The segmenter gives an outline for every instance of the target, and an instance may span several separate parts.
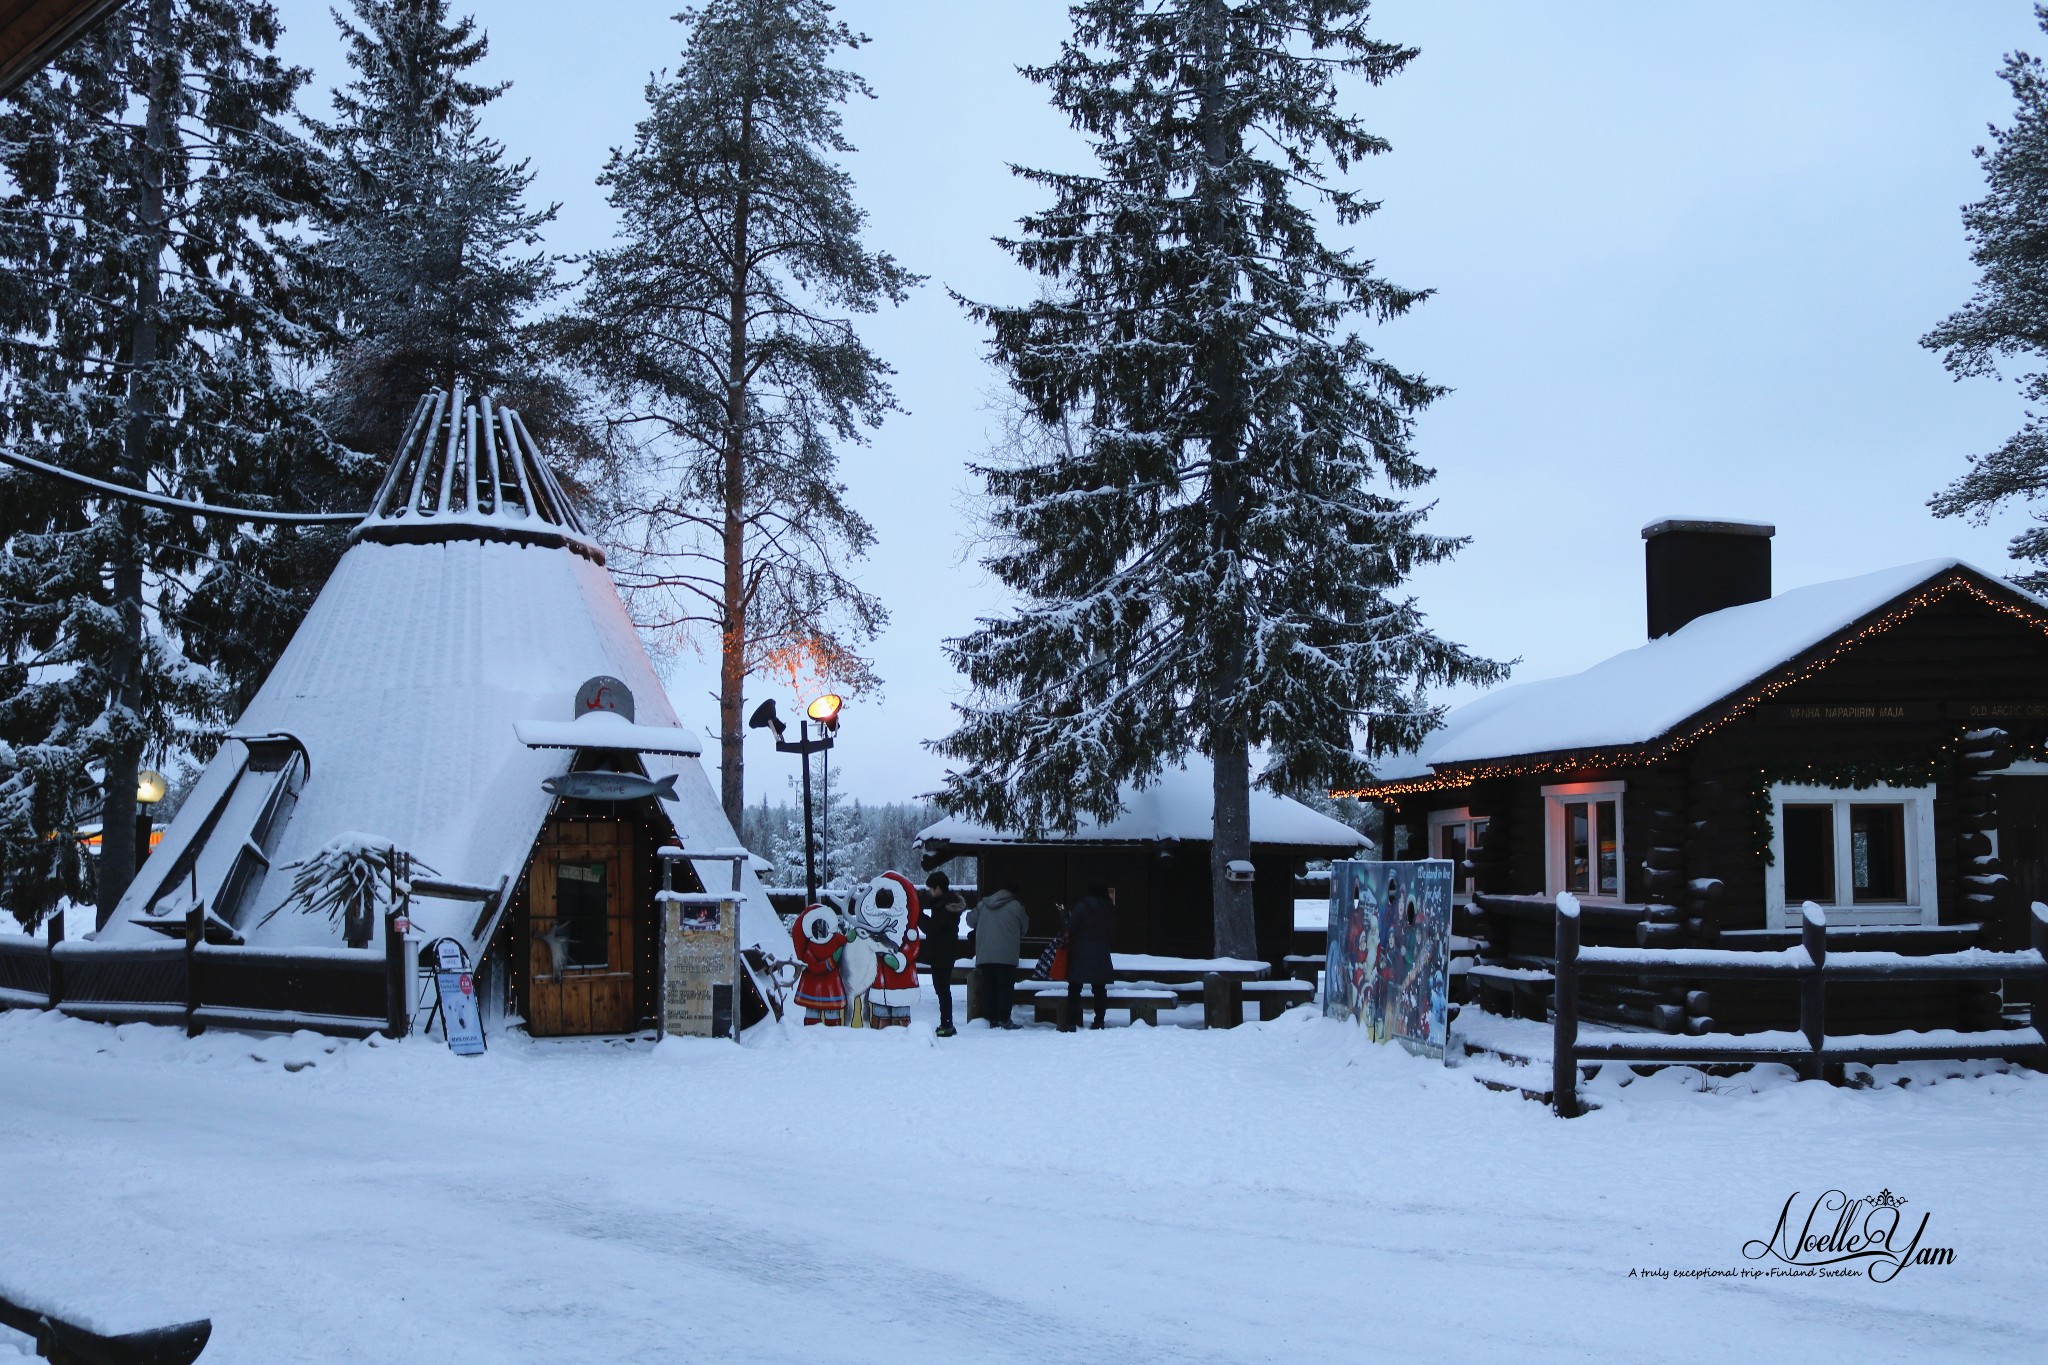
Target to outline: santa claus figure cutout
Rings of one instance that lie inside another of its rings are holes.
[[[922,936],[919,926],[919,903],[914,885],[903,875],[890,871],[875,878],[864,891],[857,920],[858,932],[876,945],[877,957],[873,982],[867,996],[871,1027],[908,1027],[917,985],[915,967]]]
[[[838,1026],[842,1021],[846,999],[840,973],[840,961],[847,943],[835,915],[824,906],[814,905],[806,908],[791,927],[795,956],[801,969],[793,1002],[805,1010],[805,1025]]]

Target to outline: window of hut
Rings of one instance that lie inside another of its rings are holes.
[[[1596,900],[1621,901],[1625,896],[1622,800],[1624,782],[1595,782],[1543,787],[1547,830],[1546,895],[1567,891]]]
[[[1772,788],[1772,862],[1766,870],[1766,901],[1771,924],[1796,927],[1799,907],[1810,901],[1828,910],[1831,922],[1843,924],[1931,924],[1937,922],[1933,821],[1934,787],[1898,788],[1883,785],[1861,790],[1782,784]]]

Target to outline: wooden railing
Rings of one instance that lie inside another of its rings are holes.
[[[38,1355],[57,1365],[189,1365],[204,1351],[213,1327],[209,1319],[116,1335],[103,1334],[51,1313],[18,1302],[0,1292],[0,1324],[34,1340]]]
[[[1812,1079],[1823,1078],[1828,1067],[1850,1062],[1885,1063],[1924,1059],[1998,1059],[2048,1063],[2048,1048],[2038,1027],[1829,1036],[1825,1028],[1829,984],[1850,981],[2048,981],[2048,905],[2032,906],[2031,948],[2018,952],[1966,951],[1917,956],[1881,951],[1828,952],[1826,915],[1810,902],[1804,909],[1800,944],[1777,952],[1580,946],[1580,905],[1566,893],[1556,899],[1552,1107],[1566,1118],[1582,1111],[1577,1091],[1579,1064],[1594,1061],[1689,1064],[1785,1063]],[[1615,1032],[1587,1041],[1579,1037],[1579,982],[1585,976],[1633,978],[1663,982],[1725,980],[1790,981],[1799,989],[1799,1031],[1685,1035]]]
[[[333,949],[275,950],[207,943],[205,911],[195,908],[184,917],[181,937],[158,944],[65,943],[57,920],[47,941],[0,936],[0,1008],[43,1008],[97,1021],[181,1024],[194,1036],[209,1025],[284,1031],[303,1029],[359,1037],[378,1031],[397,1038],[409,1031],[413,971],[404,937],[394,929],[395,910],[386,915],[385,951]]]

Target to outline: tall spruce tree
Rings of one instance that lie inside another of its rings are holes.
[[[1047,296],[1023,307],[970,303],[1038,434],[1009,456],[980,466],[1001,547],[985,562],[1024,602],[949,646],[978,695],[937,750],[966,764],[947,778],[946,803],[1008,827],[1072,829],[1078,814],[1114,815],[1120,783],[1145,780],[1192,747],[1214,761],[1215,948],[1220,954],[1256,955],[1250,887],[1224,875],[1231,860],[1248,859],[1252,752],[1265,754],[1261,781],[1286,791],[1349,784],[1365,775],[1362,758],[1413,745],[1438,722],[1424,685],[1495,680],[1503,670],[1432,634],[1403,584],[1415,567],[1444,560],[1464,542],[1424,532],[1425,507],[1402,498],[1433,476],[1411,450],[1412,417],[1442,390],[1380,358],[1349,326],[1402,314],[1426,295],[1381,280],[1369,260],[1325,242],[1317,210],[1338,226],[1358,225],[1377,205],[1327,178],[1388,146],[1340,108],[1340,80],[1385,81],[1416,53],[1366,35],[1367,0],[1086,0],[1072,7],[1073,33],[1054,64],[1025,71],[1093,143],[1095,172],[1019,171],[1053,199],[1002,246],[1047,281]]]
[[[1942,353],[1945,366],[1956,378],[1998,375],[2000,360],[2021,358],[2037,364],[2048,355],[2048,221],[2041,209],[2048,201],[2048,76],[2040,59],[2018,50],[2008,55],[2001,71],[2017,105],[2011,127],[1990,129],[1991,144],[1974,149],[1986,172],[1987,193],[1963,209],[1963,221],[1980,274],[1972,299],[1922,338],[1921,345]],[[2048,493],[2048,427],[2039,413],[2029,410],[2019,430],[1994,450],[1971,457],[1971,468],[1929,501],[1938,516],[1962,516],[1982,524],[1993,510],[2013,500],[2028,504]],[[2048,518],[2036,512],[2032,524],[2009,542],[2012,558],[2035,566],[2016,580],[2037,592],[2048,588]],[[2019,380],[2028,403],[2048,402],[2048,370],[2036,369]],[[2048,6],[2035,6],[2036,21],[2048,32]]]
[[[524,204],[533,177],[526,161],[509,162],[503,145],[482,135],[478,112],[509,87],[476,83],[467,73],[488,54],[488,39],[471,16],[451,20],[447,0],[352,0],[353,23],[337,15],[355,80],[335,92],[336,118],[319,136],[339,164],[338,216],[322,254],[339,295],[341,323],[348,338],[323,386],[330,420],[338,434],[357,448],[387,456],[421,392],[456,381],[500,391],[530,387],[536,364],[519,328],[528,313],[558,292],[554,263],[539,246],[541,229],[556,217],[556,206],[530,211]]]
[[[718,635],[722,803],[736,829],[742,820],[746,678],[773,660],[828,673],[844,687],[873,682],[860,649],[886,619],[882,604],[850,578],[847,565],[873,542],[871,525],[847,503],[836,473],[836,445],[859,441],[895,407],[887,365],[863,345],[850,317],[901,301],[919,279],[860,241],[865,215],[837,158],[853,150],[842,133],[841,105],[870,91],[858,75],[831,65],[836,55],[864,43],[819,0],[718,0],[678,16],[690,31],[677,71],[648,85],[649,113],[600,178],[622,218],[620,243],[592,257],[580,306],[558,331],[562,346],[627,408],[622,425],[646,435],[617,497],[613,564],[643,624],[672,632],[709,631]]]
[[[320,458],[325,441],[306,396],[284,378],[290,359],[316,351],[322,334],[306,315],[292,228],[318,211],[320,188],[311,147],[294,131],[293,102],[306,74],[276,59],[277,15],[263,0],[140,0],[127,6],[0,107],[0,439],[23,452],[111,482],[244,505],[277,505],[301,461]],[[169,749],[221,710],[216,680],[188,655],[192,581],[232,560],[237,526],[86,496],[37,475],[0,476],[0,880],[0,905],[34,923],[62,896],[85,894],[88,869],[71,835],[97,809],[104,821],[96,887],[102,922],[134,872],[138,771],[146,747]]]
[[[366,508],[420,393],[457,381],[491,390],[551,446],[567,439],[573,459],[587,456],[574,393],[540,358],[521,326],[528,312],[558,292],[553,261],[537,245],[556,209],[528,210],[523,203],[533,175],[480,130],[477,112],[508,87],[475,83],[467,73],[488,54],[488,39],[471,18],[450,19],[447,0],[352,0],[353,21],[336,13],[354,80],[334,92],[335,119],[315,130],[330,178],[311,280],[336,333],[318,384],[319,414],[334,439],[324,460],[302,462],[291,495],[310,507]],[[226,565],[201,584],[186,615],[202,634],[197,651],[229,679],[237,702],[246,702],[273,665],[346,547],[346,527],[278,527],[237,537]]]

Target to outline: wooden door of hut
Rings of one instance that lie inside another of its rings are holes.
[[[639,934],[652,927],[639,924],[634,895],[633,826],[622,820],[573,820],[551,819],[534,851],[530,875],[530,955],[526,994],[528,1033],[537,1036],[627,1033],[637,1024],[635,977]]]

